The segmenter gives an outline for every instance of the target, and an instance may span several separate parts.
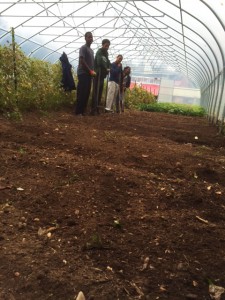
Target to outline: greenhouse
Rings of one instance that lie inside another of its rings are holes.
[[[62,52],[66,53],[75,71],[77,67],[79,49],[84,43],[84,33],[90,30],[93,34],[94,40],[92,47],[95,53],[100,46],[103,38],[108,38],[111,42],[109,54],[112,61],[118,54],[122,54],[124,58],[124,65],[129,65],[132,69],[132,76],[141,84],[143,76],[150,83],[155,82],[160,85],[159,94],[159,101],[174,102],[177,98],[185,103],[185,99],[192,99],[191,103],[199,103],[206,109],[211,121],[223,123],[225,111],[224,80],[224,41],[223,43],[225,5],[223,0],[212,1],[208,0],[161,0],[139,1],[108,1],[102,0],[98,1],[47,0],[17,0],[13,1],[1,1],[0,6],[1,19],[0,38],[1,46],[11,42],[11,27],[15,32],[15,41],[28,57],[33,57],[53,63],[57,62]]]
[[[111,0],[0,0],[0,300],[225,300],[225,294],[225,56],[224,30],[225,26],[225,0]]]

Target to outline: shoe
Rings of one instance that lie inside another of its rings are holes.
[[[105,113],[114,113],[114,111],[109,109],[105,108]]]

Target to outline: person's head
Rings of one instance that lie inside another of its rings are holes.
[[[102,47],[104,50],[108,50],[110,45],[110,41],[107,39],[103,39],[102,42]]]
[[[85,40],[87,45],[90,46],[92,44],[93,40],[93,36],[91,32],[86,32],[85,35]]]
[[[123,58],[123,57],[120,53],[117,57],[115,62],[118,64],[120,64],[122,62]]]
[[[124,67],[124,70],[123,71],[125,75],[129,75],[131,71],[131,68],[128,66]]]

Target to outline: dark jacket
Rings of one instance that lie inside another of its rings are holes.
[[[110,62],[108,58],[108,51],[102,48],[101,48],[96,52],[94,64],[94,69],[97,74],[101,73],[101,78],[105,78],[106,77],[108,73],[107,69],[111,68],[110,67]]]
[[[74,80],[72,73],[72,66],[69,62],[68,58],[65,52],[64,51],[62,55],[60,58],[61,63],[62,67],[62,77],[61,84],[65,91],[71,91],[76,89],[75,83]]]
[[[109,81],[113,81],[117,83],[117,84],[121,84],[122,76],[123,75],[122,72],[122,64],[118,65],[115,62],[111,64],[110,73]]]
[[[129,88],[130,88],[131,80],[131,76],[129,75],[127,75],[126,86],[124,87]]]

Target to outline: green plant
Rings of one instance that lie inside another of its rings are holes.
[[[70,179],[69,177],[68,183],[71,184],[80,180],[80,178],[78,174],[74,173],[72,175],[71,173]]]
[[[21,121],[22,119],[22,115],[16,108],[15,111],[9,111],[3,114],[7,117],[7,118],[15,121]]]
[[[125,98],[125,106],[128,108],[138,108],[140,104],[146,104],[155,103],[156,101],[156,99],[154,95],[141,87],[135,86],[131,89],[127,89],[126,91]]]
[[[91,237],[89,241],[87,242],[85,247],[87,250],[94,249],[102,249],[103,247],[102,241],[100,235],[98,233],[94,233]]]
[[[22,155],[26,153],[26,150],[24,148],[20,147],[18,151],[21,155],[22,153]]]
[[[55,64],[51,64],[47,62],[27,57],[16,44],[15,53],[10,44],[6,46],[0,46],[0,112],[5,114],[10,118],[14,117],[18,118],[21,112],[37,110],[42,111],[56,110],[63,106],[69,106],[73,105],[75,98],[74,91],[70,93],[63,90],[61,86],[61,78],[62,74],[61,65],[59,62]],[[15,70],[15,65],[16,67],[16,73]]]
[[[166,113],[183,115],[190,116],[205,116],[206,114],[205,109],[202,107],[195,105],[178,104],[172,103],[154,103],[146,104],[142,103],[137,107],[142,111],[162,112]]]

